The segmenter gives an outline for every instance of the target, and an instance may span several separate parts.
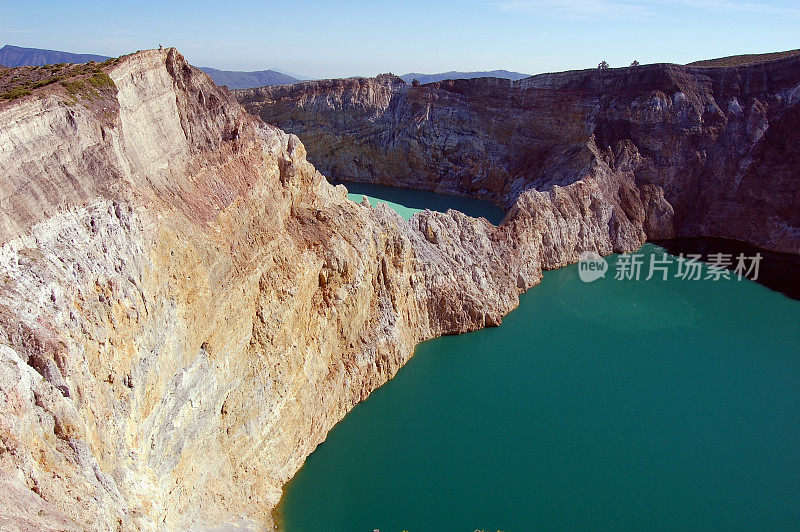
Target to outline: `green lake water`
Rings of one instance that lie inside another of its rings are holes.
[[[415,213],[424,209],[445,212],[449,209],[455,209],[475,217],[483,217],[497,226],[504,217],[505,213],[498,207],[490,202],[464,197],[432,193],[427,191],[402,189],[380,185],[349,182],[342,183],[348,188],[348,197],[359,204],[365,195],[373,206],[378,203],[386,203],[396,211],[404,218],[408,219]]]
[[[617,256],[610,256],[610,274],[588,285],[579,279],[577,265],[545,273],[542,283],[522,296],[519,308],[505,318],[502,326],[463,335],[440,338],[420,344],[409,363],[336,426],[287,487],[280,508],[286,531],[380,531],[679,530],[800,530],[800,303],[751,281],[630,280],[614,280]],[[663,251],[649,243],[641,249],[646,259]]]

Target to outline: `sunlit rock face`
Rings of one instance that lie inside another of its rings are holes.
[[[539,281],[542,270],[573,262],[581,251],[629,250],[644,242],[647,213],[657,208],[667,223],[671,215],[657,189],[644,203],[633,172],[609,166],[596,150],[585,156],[585,175],[564,186],[521,194],[501,227],[458,213],[421,212],[407,222],[385,206],[372,208],[349,201],[344,187],[333,187],[308,161],[301,140],[249,115],[229,94],[171,50],[140,52],[103,65],[114,87],[74,94],[57,82],[0,107],[0,193],[0,524],[13,529],[169,529],[236,521],[268,526],[283,485],[346,412],[396,373],[422,339],[496,325],[518,302],[518,294]],[[366,98],[377,107],[393,100],[378,90]]]
[[[800,253],[800,195],[797,191],[800,162],[800,56],[783,54],[779,59],[738,67],[696,67],[661,64],[618,69],[578,71],[541,75],[516,81],[489,78],[446,81],[415,87],[387,74],[378,78],[319,81],[236,91],[236,97],[249,111],[303,139],[312,162],[328,177],[406,186],[491,199],[514,211],[539,197],[526,198],[532,188],[544,193],[582,181],[593,181],[613,208],[609,221],[619,242],[631,244],[641,237],[634,228],[640,225],[648,238],[711,236],[742,240],[772,250]]]
[[[57,83],[0,106],[0,397],[0,524],[13,529],[159,529],[239,521],[268,526],[282,487],[345,412],[396,373],[422,339],[496,325],[517,305],[519,293],[540,281],[542,269],[573,263],[583,251],[629,251],[649,238],[699,234],[740,238],[771,249],[798,252],[798,64],[796,58],[739,69],[693,69],[661,65],[625,70],[547,75],[520,81],[461,80],[413,88],[388,75],[372,80],[339,80],[241,92],[236,95],[253,112],[302,136],[316,165],[332,175],[491,198],[508,209],[500,227],[456,212],[419,212],[407,222],[388,208],[354,204],[309,163],[300,139],[254,117],[174,50],[140,52],[103,65],[114,86],[76,93]]]

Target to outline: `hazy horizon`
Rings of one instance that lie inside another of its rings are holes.
[[[134,11],[123,5],[96,6],[85,2],[60,3],[44,1],[3,5],[4,17],[0,24],[0,42],[20,46],[116,56],[160,45],[177,47],[192,64],[226,70],[254,70],[276,69],[310,77],[343,77],[384,73],[509,70],[528,74],[593,67],[603,59],[613,66],[625,66],[635,59],[643,63],[667,62],[678,63],[738,54],[772,52],[798,48],[800,9],[787,1],[751,2],[740,3],[729,0],[570,0],[566,1],[542,0],[491,1],[449,0],[434,4],[414,0],[400,6],[344,1],[335,6],[313,1],[282,3],[249,1],[223,5],[143,0]]]

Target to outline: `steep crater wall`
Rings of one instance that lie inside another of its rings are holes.
[[[707,236],[735,239],[776,251],[800,254],[800,142],[800,55],[792,55],[746,66],[709,68],[660,64],[620,69],[576,71],[536,76],[517,81],[490,78],[446,81],[414,87],[389,74],[372,79],[327,80],[236,91],[236,98],[252,113],[301,137],[312,160],[325,174],[337,179],[392,184],[490,199],[512,210],[528,201],[523,197],[531,190],[546,192],[581,181],[595,181],[603,190],[620,189],[625,202],[646,213],[643,227],[648,239]],[[635,184],[631,187],[619,187],[622,181]]]
[[[102,67],[114,85],[102,93],[73,94],[57,83],[0,106],[0,166],[5,169],[0,215],[0,524],[14,529],[172,529],[246,519],[267,526],[283,485],[346,412],[396,373],[422,339],[495,325],[518,303],[518,294],[541,280],[541,270],[574,262],[583,250],[606,253],[636,249],[644,240],[645,214],[633,172],[615,170],[593,151],[585,179],[519,195],[501,227],[457,213],[421,212],[406,222],[387,207],[370,208],[347,200],[344,187],[333,187],[308,161],[301,140],[249,115],[229,94],[171,49],[136,53]],[[366,98],[376,106],[386,98],[374,91]]]

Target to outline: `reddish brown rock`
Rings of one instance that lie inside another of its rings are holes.
[[[700,67],[661,64],[618,69],[579,71],[540,75],[514,82],[492,78],[445,81],[413,88],[392,77],[308,82],[285,86],[236,91],[236,97],[251,112],[303,139],[312,162],[330,178],[392,184],[400,180],[407,186],[485,198],[512,208],[526,190],[550,191],[554,185],[565,186],[590,176],[597,179],[615,207],[614,225],[621,215],[635,222],[645,210],[644,229],[648,238],[710,236],[737,239],[773,250],[800,253],[800,194],[799,189],[800,54],[780,54],[761,62],[743,62],[743,66]],[[617,235],[632,244],[635,237],[622,223]]]
[[[573,262],[581,249],[606,251],[639,245],[641,214],[617,200],[618,188],[603,189],[592,177],[564,188],[526,194],[528,204],[500,228],[462,214],[423,212],[407,222],[386,206],[372,208],[349,201],[343,187],[334,188],[308,162],[301,141],[257,120],[173,50],[141,52],[102,67],[114,84],[100,99],[48,86],[0,107],[0,164],[9,173],[0,185],[0,446],[4,486],[34,502],[19,506],[0,499],[7,527],[97,529],[180,528],[240,519],[267,525],[282,488],[332,426],[354,405],[396,373],[422,339],[497,325],[518,302],[518,293],[540,280],[542,268]]]
[[[172,50],[139,52],[102,67],[114,84],[98,96],[74,95],[55,84],[0,106],[0,198],[0,453],[2,526],[23,529],[169,529],[244,520],[267,526],[284,484],[342,416],[398,371],[420,340],[497,325],[518,302],[518,294],[541,280],[542,270],[575,262],[583,250],[606,253],[636,249],[647,237],[701,227],[739,230],[744,210],[758,197],[763,209],[747,217],[752,239],[794,215],[795,197],[779,198],[773,193],[788,186],[796,147],[790,143],[797,90],[780,97],[742,97],[742,117],[714,137],[736,133],[752,144],[730,144],[741,159],[753,158],[736,185],[705,192],[694,177],[713,155],[703,121],[685,145],[670,145],[670,135],[696,123],[696,91],[682,81],[687,97],[654,98],[645,88],[622,108],[591,93],[633,81],[584,73],[586,87],[567,92],[556,75],[517,86],[491,81],[452,82],[410,90],[393,78],[321,83],[298,105],[292,88],[281,102],[288,120],[334,122],[309,139],[316,162],[326,139],[344,151],[330,162],[365,178],[408,165],[412,185],[500,199],[510,210],[500,226],[456,212],[421,212],[406,222],[385,205],[374,208],[347,200],[344,187],[333,187],[308,161],[301,140],[249,115],[233,98]],[[787,222],[769,237],[785,248],[796,242],[796,225]],[[766,70],[761,83],[749,79],[747,91],[774,83]],[[351,139],[374,127],[374,135],[347,149]],[[624,136],[626,124],[640,124],[641,132]],[[765,176],[766,165],[783,172],[777,179]],[[644,134],[663,122],[664,136]],[[689,216],[691,206],[705,206],[697,217]],[[398,128],[381,125],[394,115]]]

